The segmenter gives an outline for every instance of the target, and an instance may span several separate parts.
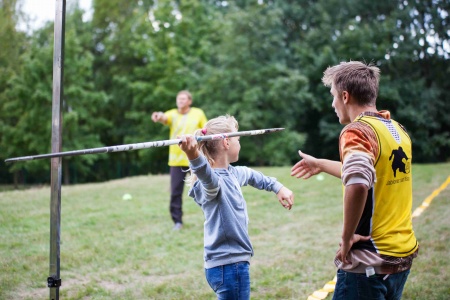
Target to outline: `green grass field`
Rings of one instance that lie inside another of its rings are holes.
[[[215,299],[214,295],[204,278],[203,261],[203,213],[190,197],[184,196],[184,228],[179,232],[173,232],[168,210],[169,175],[132,177],[103,183],[62,186],[61,241],[61,299]],[[289,212],[278,203],[275,194],[246,187],[242,188],[248,204],[250,221],[249,228],[255,252],[251,265],[252,299],[305,299],[335,276],[333,258],[339,242],[342,223],[342,189],[339,180],[327,175],[320,181],[315,178],[301,180],[290,178],[290,167],[257,168],[267,175],[276,177],[295,193],[295,207]],[[0,192],[0,299],[48,299],[47,277],[49,273],[50,215],[50,187],[43,187]],[[438,195],[424,212],[412,222],[421,246],[419,256],[414,262],[411,274],[405,288],[403,299],[450,299],[450,265],[449,261],[450,235],[450,186]],[[444,183],[450,174],[450,164],[413,165],[414,200],[413,209],[419,206],[425,198]],[[121,200],[126,192],[134,197],[128,201]]]

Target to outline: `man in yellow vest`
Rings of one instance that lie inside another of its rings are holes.
[[[392,119],[389,111],[377,111],[376,100],[378,94],[380,71],[376,66],[354,61],[349,61],[326,69],[322,80],[325,86],[329,86],[333,100],[332,105],[341,124],[346,124],[339,137],[340,162],[321,159],[299,152],[302,159],[292,167],[291,176],[306,179],[323,171],[342,179],[343,185],[343,227],[340,245],[334,260],[337,267],[337,280],[333,300],[342,299],[400,299],[414,258],[418,255],[419,246],[412,227],[412,185],[411,162],[412,158],[411,141],[404,127]]]
[[[192,107],[192,96],[188,90],[182,90],[177,94],[176,101],[177,108],[171,109],[165,112],[153,112],[151,117],[153,122],[159,122],[170,127],[170,139],[175,139],[179,136],[189,134],[193,134],[195,130],[203,128],[207,121],[204,111],[198,108]],[[170,168],[171,187],[170,210],[171,216],[174,223],[174,230],[180,230],[183,224],[182,217],[182,196],[184,188],[184,179],[188,169],[189,162],[185,154],[178,145],[171,145],[169,148],[169,159],[168,164]]]

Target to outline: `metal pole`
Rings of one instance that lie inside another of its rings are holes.
[[[62,120],[61,101],[63,94],[64,47],[65,23],[66,0],[56,0],[55,18],[54,27],[54,44],[53,67],[53,86],[52,109],[52,138],[51,140],[53,153],[60,152],[62,148]],[[60,271],[60,231],[61,209],[61,189],[62,167],[62,159],[56,157],[51,159],[51,188],[50,211],[50,252],[49,275],[47,282],[50,289],[50,300],[59,300],[59,287],[61,286]]]
[[[19,157],[6,159],[5,162],[11,162],[32,160],[39,159],[58,157],[73,156],[89,154],[98,154],[103,153],[127,151],[157,147],[169,146],[178,144],[182,141],[179,139],[172,139],[170,140],[165,140],[121,145],[105,147],[69,151],[53,153]],[[271,128],[267,129],[264,129],[217,134],[202,136],[196,136],[197,141],[206,141],[231,137],[256,135],[272,133],[284,130],[284,128]]]

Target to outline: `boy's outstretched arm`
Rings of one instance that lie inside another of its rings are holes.
[[[287,188],[283,186],[278,192],[277,195],[277,197],[279,201],[282,206],[289,210],[291,209],[294,203],[294,195],[292,191]]]
[[[322,172],[324,172],[334,176],[341,179],[341,162],[324,159],[318,159],[310,155],[304,153],[299,150],[299,154],[302,159],[294,165],[291,169],[291,176],[299,178],[307,179]]]

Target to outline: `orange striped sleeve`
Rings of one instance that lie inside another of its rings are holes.
[[[352,154],[357,153],[363,153],[368,155],[371,159],[373,164],[375,163],[375,158],[378,157],[379,148],[377,140],[375,133],[371,127],[363,123],[359,122],[353,122],[349,124],[342,130],[339,141],[339,145],[341,162],[344,162],[347,157]]]

